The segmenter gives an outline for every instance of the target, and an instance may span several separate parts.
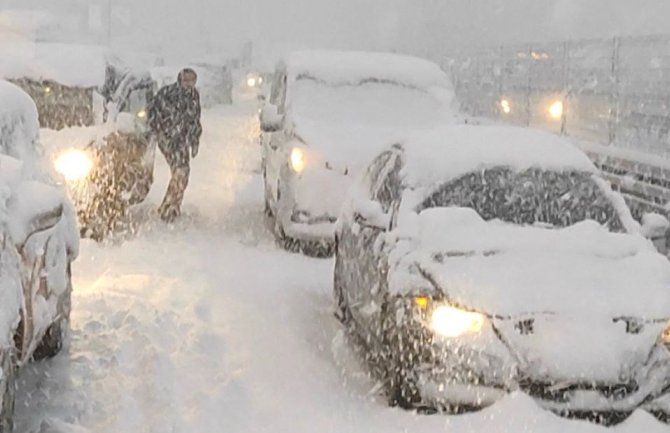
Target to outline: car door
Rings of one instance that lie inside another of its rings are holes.
[[[352,316],[368,336],[374,336],[379,328],[380,315],[386,288],[386,270],[387,262],[384,258],[383,248],[383,236],[388,228],[373,225],[354,216],[349,226],[350,232],[347,238],[348,244],[346,248],[349,253],[348,261],[351,278],[351,285],[349,289],[349,302]],[[382,212],[388,215],[400,195],[400,157],[397,152],[389,151],[382,155],[371,167],[369,198],[374,204],[379,206]]]

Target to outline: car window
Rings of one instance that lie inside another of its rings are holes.
[[[419,206],[419,211],[426,208],[455,206],[472,208],[485,220],[499,219],[506,222],[523,225],[542,223],[557,227],[566,227],[587,219],[594,220],[611,230],[621,232],[625,230],[613,204],[606,194],[596,182],[592,174],[583,172],[559,172],[533,169],[517,172],[503,166],[467,174],[440,187]]]
[[[280,93],[280,89],[283,84],[283,77],[284,75],[282,70],[277,70],[274,74],[271,88],[271,92],[269,102],[274,105],[278,105],[278,101]]]

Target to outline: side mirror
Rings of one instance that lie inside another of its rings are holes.
[[[282,128],[283,118],[278,113],[277,106],[270,104],[266,104],[262,109],[260,115],[260,124],[262,132],[274,132],[278,131]]]
[[[354,221],[363,227],[367,228],[371,228],[379,230],[387,230],[390,225],[390,216],[384,212],[381,206],[378,202],[371,200],[359,202],[354,212]]]
[[[652,241],[660,253],[666,255],[668,254],[668,236],[670,228],[670,222],[667,217],[657,213],[645,213],[642,218],[641,234],[646,238]]]

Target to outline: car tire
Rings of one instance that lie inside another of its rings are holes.
[[[38,361],[51,358],[57,355],[62,350],[65,337],[65,333],[69,322],[64,318],[59,318],[50,325],[39,344],[33,353],[32,358],[33,361]]]
[[[71,307],[71,295],[72,291],[71,272],[70,266],[68,264],[67,275],[67,291],[60,306],[60,315],[48,328],[39,344],[33,353],[31,360],[38,361],[54,357],[61,351],[64,345],[67,330],[69,326],[69,319]]]
[[[267,175],[265,166],[263,166],[263,173],[264,195],[264,212],[267,217],[273,217],[273,213],[272,208],[270,204],[270,198],[269,200],[270,194],[267,184]]]
[[[2,404],[0,407],[0,433],[9,433],[13,432],[14,422],[15,396],[16,392],[16,380],[17,370],[14,353],[13,349],[6,349],[0,353],[0,365],[2,369],[2,376],[0,379],[0,394],[2,397]]]
[[[341,268],[342,266],[342,260],[337,252],[337,246],[334,248],[335,252],[335,259],[333,285],[335,308],[335,316],[343,325],[348,326],[351,321],[351,313],[348,307],[344,293],[343,272]]]
[[[409,350],[398,350],[398,348],[413,348],[413,343],[410,338],[395,325],[395,309],[386,308],[384,323],[384,352],[381,358],[386,360],[386,380],[388,401],[390,406],[406,409],[416,409],[422,407],[422,398],[417,384],[416,369],[416,356]]]

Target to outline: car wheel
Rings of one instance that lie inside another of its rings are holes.
[[[267,185],[267,175],[265,166],[263,166],[263,172],[264,194],[264,212],[267,217],[271,217],[273,216],[273,212],[270,203],[270,193]]]
[[[413,350],[414,346],[412,339],[395,324],[395,309],[387,309],[383,326],[384,330],[385,350],[381,357],[386,360],[386,380],[389,405],[396,406],[406,409],[415,409],[421,407],[422,398],[417,384],[416,367],[417,360]]]
[[[351,315],[350,311],[348,307],[344,293],[344,285],[342,264],[342,260],[336,251],[334,274],[334,279],[333,284],[335,307],[335,316],[342,324],[346,326],[350,323]]]
[[[12,433],[14,425],[13,421],[15,404],[16,382],[16,378],[17,370],[14,353],[13,349],[6,349],[0,353],[0,365],[2,372],[0,379],[0,395],[2,398],[2,404],[0,407],[0,433]]]
[[[69,324],[69,319],[71,307],[71,297],[72,287],[70,266],[68,265],[67,273],[68,285],[67,291],[60,306],[60,315],[57,320],[52,323],[47,330],[39,344],[33,353],[32,359],[36,361],[54,357],[62,350],[65,339],[65,334]]]

